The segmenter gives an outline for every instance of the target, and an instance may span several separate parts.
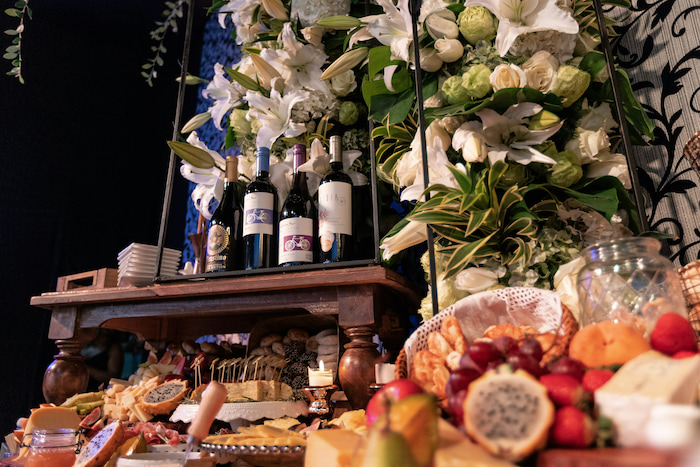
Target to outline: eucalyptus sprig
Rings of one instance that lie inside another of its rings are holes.
[[[16,17],[20,19],[18,28],[5,30],[4,33],[10,36],[14,36],[11,45],[6,48],[3,58],[11,61],[12,69],[6,75],[15,76],[21,84],[24,84],[24,79],[21,70],[22,62],[21,47],[22,35],[25,25],[25,17],[32,18],[32,11],[28,4],[28,0],[18,0],[13,7],[5,10],[5,14],[12,17]]]
[[[163,21],[156,21],[157,28],[150,32],[150,37],[158,44],[151,47],[151,51],[155,53],[154,57],[142,66],[143,70],[141,74],[146,80],[147,84],[152,87],[153,81],[157,76],[157,67],[163,67],[164,61],[161,55],[168,52],[164,44],[165,35],[171,30],[175,34],[178,30],[178,20],[183,17],[183,5],[189,2],[186,0],[176,0],[174,1],[165,1],[166,8],[162,13]]]

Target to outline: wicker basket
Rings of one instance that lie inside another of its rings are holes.
[[[439,330],[443,319],[449,315],[463,315],[464,308],[478,306],[482,303],[482,299],[501,300],[505,306],[508,315],[502,315],[490,323],[479,322],[473,329],[466,329],[463,319],[460,320],[465,335],[470,343],[475,337],[480,337],[488,325],[509,322],[520,325],[532,325],[532,322],[513,322],[513,315],[521,316],[530,312],[534,315],[533,320],[538,321],[540,325],[534,327],[541,332],[556,331],[562,344],[558,350],[563,353],[567,352],[569,343],[579,327],[575,318],[569,309],[561,303],[557,295],[553,292],[537,289],[512,287],[476,294],[459,301],[424,323],[411,335],[400,352],[396,360],[395,373],[395,378],[408,378],[413,356],[417,352],[427,348],[428,335],[432,332]],[[546,321],[550,325],[542,325]],[[543,315],[550,314],[545,319]]]
[[[696,334],[696,340],[700,346],[700,260],[696,260],[684,266],[678,270],[680,276],[680,280],[685,300],[688,307],[688,318]]]

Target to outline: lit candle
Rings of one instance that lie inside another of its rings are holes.
[[[376,363],[375,366],[375,382],[378,384],[385,384],[391,382],[396,378],[394,373],[395,369],[395,364],[381,363]]]
[[[332,370],[325,370],[323,361],[319,361],[320,368],[318,370],[309,368],[309,386],[314,387],[318,387],[329,386],[333,384],[333,375]]]

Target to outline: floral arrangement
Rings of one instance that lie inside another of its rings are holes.
[[[204,217],[221,194],[224,160],[218,151],[240,146],[239,174],[251,180],[256,146],[272,148],[271,176],[282,198],[286,194],[291,176],[290,149],[295,142],[308,145],[310,158],[302,169],[318,178],[328,170],[327,133],[334,125],[343,132],[345,166],[356,184],[366,184],[370,157],[376,157],[378,179],[411,211],[390,230],[382,242],[383,259],[390,265],[400,263],[405,250],[426,243],[428,227],[434,234],[439,305],[440,310],[465,295],[496,287],[527,286],[555,289],[575,308],[576,293],[570,282],[581,250],[592,243],[617,236],[642,234],[639,215],[629,195],[631,185],[625,156],[616,152],[621,140],[611,89],[592,0],[426,0],[413,15],[408,0],[355,3],[350,0],[220,0],[211,5],[222,27],[236,30],[232,36],[245,54],[238,64],[217,64],[203,95],[212,101],[208,112],[193,117],[181,130],[187,140],[169,143],[183,161],[181,175],[198,184],[191,197]],[[616,70],[633,143],[642,144],[652,136],[652,124],[634,96],[624,71]],[[207,123],[226,133],[226,148],[208,149],[198,138],[195,130]],[[421,131],[416,89],[422,90],[426,131]],[[375,124],[371,134],[377,151],[370,156],[366,116]],[[608,0],[603,4],[629,9],[627,0]],[[430,293],[421,307],[426,318],[432,313]],[[425,187],[423,144],[428,164],[429,186]],[[607,33],[614,36],[614,19],[606,18]],[[310,178],[311,191],[319,180]]]

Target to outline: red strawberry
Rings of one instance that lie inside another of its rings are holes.
[[[682,350],[695,351],[697,352],[698,348],[695,332],[688,320],[679,314],[673,313],[664,313],[658,320],[650,337],[650,344],[653,349],[670,356]]]
[[[596,438],[596,427],[594,422],[589,415],[577,408],[572,406],[558,408],[555,414],[555,419],[550,432],[550,438],[553,444],[564,447],[583,448],[590,446]]]
[[[540,383],[544,385],[547,389],[548,395],[554,404],[558,406],[573,406],[580,403],[584,394],[582,385],[573,377],[567,374],[544,374],[539,379]]]
[[[612,370],[606,369],[592,369],[587,371],[584,375],[582,379],[582,385],[584,390],[592,393],[605,384],[609,379],[613,377],[614,373]]]
[[[681,350],[673,354],[672,357],[674,359],[680,359],[692,357],[698,354],[698,352],[696,351]]]

